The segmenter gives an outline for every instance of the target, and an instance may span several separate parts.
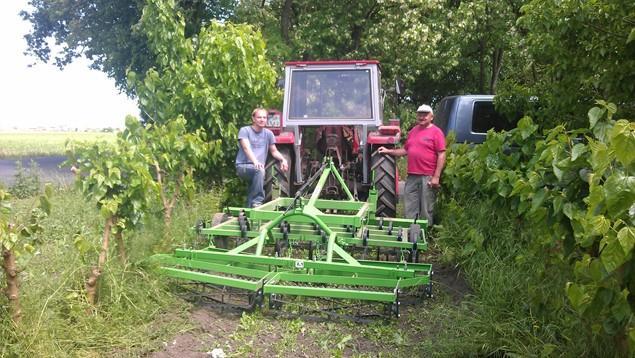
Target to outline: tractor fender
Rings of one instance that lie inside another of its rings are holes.
[[[401,132],[399,126],[380,126],[378,131],[369,132],[367,140],[368,144],[375,145],[392,144],[396,144],[400,142],[401,138]]]
[[[282,132],[277,135],[275,135],[275,140],[276,144],[294,144],[295,138],[294,133],[292,132]]]

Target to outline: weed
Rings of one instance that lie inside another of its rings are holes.
[[[19,159],[16,163],[16,172],[14,176],[14,183],[9,188],[9,192],[15,197],[21,199],[31,197],[39,194],[41,190],[41,185],[39,168],[36,162],[32,160],[30,162],[30,166],[27,170],[23,167],[22,163]]]

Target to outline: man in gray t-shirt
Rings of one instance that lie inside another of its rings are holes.
[[[249,183],[246,207],[252,208],[262,204],[265,196],[264,189],[264,171],[267,159],[267,153],[270,152],[273,157],[280,161],[280,168],[284,171],[288,170],[288,164],[275,145],[275,138],[272,132],[266,128],[267,116],[267,111],[262,108],[256,108],[252,113],[252,125],[240,128],[238,135],[239,147],[235,163],[238,176]]]

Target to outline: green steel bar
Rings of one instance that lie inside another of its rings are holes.
[[[334,209],[350,211],[356,211],[360,209],[363,205],[367,204],[366,202],[356,201],[335,200],[325,199],[318,199],[315,204],[315,207],[319,209]]]
[[[369,278],[349,276],[317,275],[312,275],[298,274],[290,272],[280,272],[276,279],[282,281],[293,282],[316,283],[344,285],[357,286],[365,286],[384,287],[395,288],[399,280],[394,279]]]
[[[333,253],[335,242],[337,236],[335,232],[331,232],[328,239],[327,249],[327,253],[326,262],[332,262],[333,257]]]
[[[192,260],[181,258],[173,258],[170,260],[161,261],[165,265],[170,264],[172,265],[211,271],[244,276],[261,279],[269,273],[269,270],[260,270],[221,264],[213,263],[205,261]]]
[[[430,277],[431,276],[427,275],[425,276],[421,276],[414,278],[404,279],[400,279],[399,283],[398,288],[405,288],[419,286],[424,285],[430,283]]]
[[[319,288],[293,286],[275,285],[265,284],[263,291],[265,294],[269,293],[301,296],[324,297],[347,299],[352,299],[373,301],[386,302],[395,302],[397,297],[395,293],[378,292],[370,291],[352,290],[317,287]]]
[[[252,264],[256,264],[273,265],[286,268],[304,270],[311,269],[352,273],[360,275],[368,275],[391,278],[403,278],[415,277],[415,271],[408,268],[396,269],[389,267],[382,267],[370,265],[361,265],[357,266],[344,263],[315,261],[289,258],[247,255],[228,252],[224,253],[199,250],[190,250],[178,249],[174,251],[176,257],[183,257],[201,260],[215,260],[229,262],[240,262]]]
[[[365,266],[372,266],[377,267],[392,268],[400,270],[408,269],[409,270],[413,270],[417,272],[430,272],[432,268],[431,264],[416,263],[400,262],[380,261],[370,260],[358,260],[359,263]],[[334,260],[334,262],[339,263],[344,263],[344,260]]]
[[[340,184],[341,187],[347,195],[347,196],[350,201],[355,201],[355,199],[348,188],[344,180],[341,176],[339,172],[339,170],[332,170],[332,172]],[[330,164],[330,166],[335,169],[334,163],[333,163],[331,159]]]
[[[256,238],[250,240],[227,252],[230,254],[237,254],[257,244],[259,240],[257,236]]]
[[[314,212],[304,211],[319,217],[328,225],[343,225],[345,224],[352,225],[358,228],[362,225],[361,219],[355,216],[335,214],[325,214],[315,208],[311,208]],[[277,218],[281,215],[281,211],[275,211],[257,210],[249,209],[253,211],[246,212],[246,215],[252,219],[269,221]],[[233,207],[228,210],[234,215],[238,215],[243,208],[239,208]],[[298,218],[298,223],[310,223],[313,221],[308,218]],[[200,231],[206,234],[213,234],[213,229],[205,228]]]
[[[266,236],[269,236],[272,241],[273,237],[271,235],[271,228],[275,227],[277,225],[282,221],[280,220],[274,220],[264,225],[265,226],[260,229],[260,232],[258,238],[258,242],[256,250],[256,255],[259,256],[262,254],[263,247],[265,242]]]
[[[162,267],[160,271],[168,276],[176,278],[201,282],[213,284],[238,288],[253,291],[257,291],[261,286],[261,282],[254,282],[252,281],[227,277],[208,274],[204,273],[172,268],[166,268]]]
[[[306,206],[315,207],[315,203],[319,197],[323,188],[324,185],[331,171],[331,167],[329,166],[323,171],[317,184]]]
[[[361,265],[358,261],[349,254],[338,245],[336,243],[333,247],[333,250],[344,260],[349,264],[354,266],[358,266]]]

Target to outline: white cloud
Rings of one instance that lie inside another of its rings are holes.
[[[134,101],[119,93],[115,86],[114,80],[110,79],[102,72],[88,69],[88,60],[80,59],[69,65],[62,71],[53,65],[39,63],[32,67],[28,67],[35,62],[34,58],[25,56],[26,43],[23,37],[30,29],[30,24],[22,20],[18,14],[20,10],[27,8],[28,4],[26,0],[20,1],[0,1],[0,22],[4,24],[4,30],[0,32],[0,41],[3,51],[0,61],[0,129],[46,127],[85,128],[123,127],[126,114],[138,116],[139,112]]]

